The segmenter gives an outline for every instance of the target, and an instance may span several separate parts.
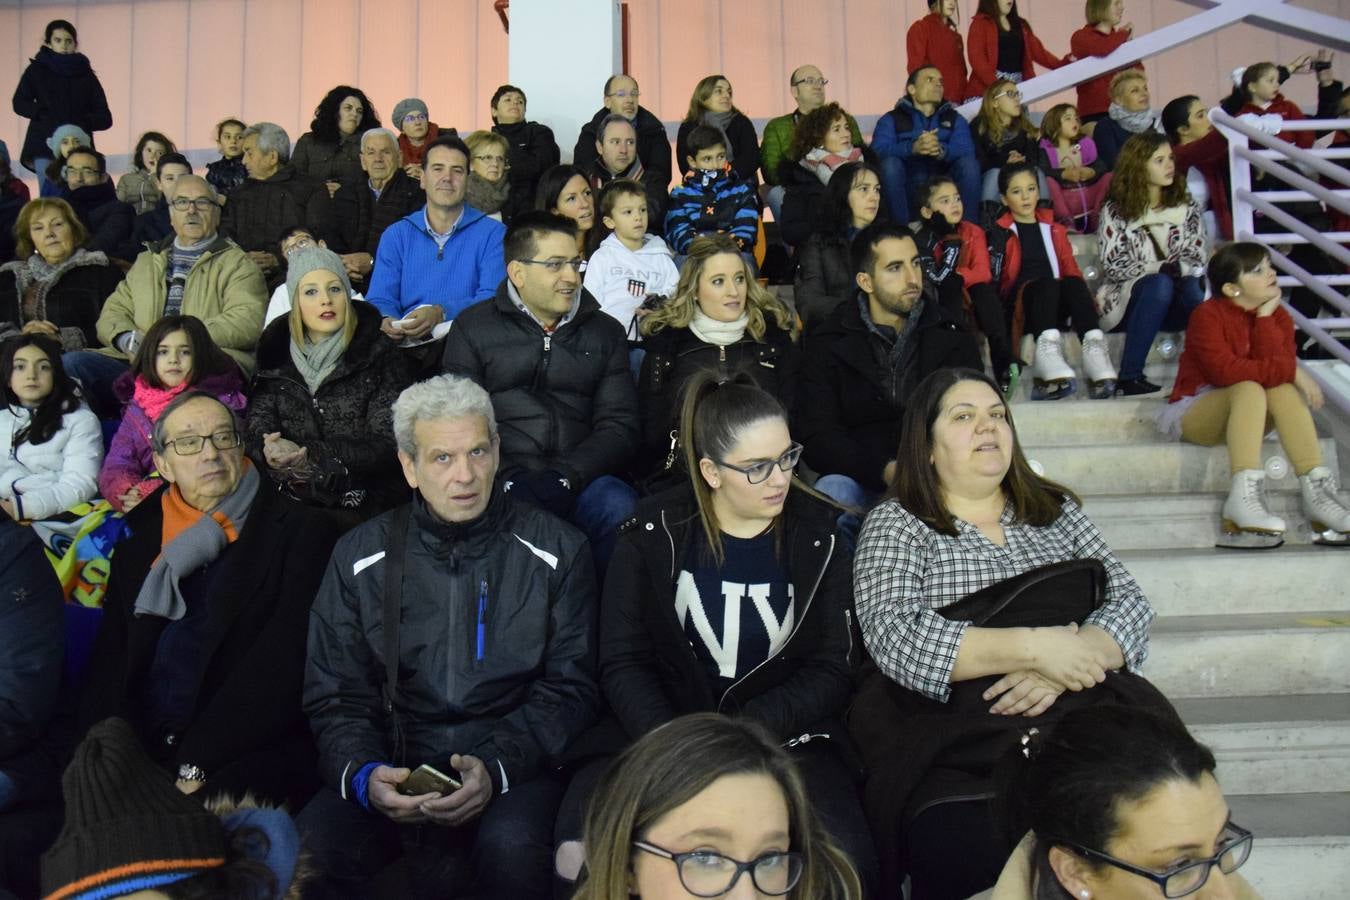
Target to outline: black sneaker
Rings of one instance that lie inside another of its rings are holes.
[[[1117,381],[1115,392],[1115,396],[1132,396],[1156,393],[1162,390],[1161,386],[1153,383],[1142,377],[1134,379]]]

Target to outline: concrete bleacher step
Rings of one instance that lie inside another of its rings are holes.
[[[1245,795],[1230,793],[1227,797],[1234,821],[1253,831],[1256,837],[1251,858],[1240,871],[1262,897],[1284,900],[1344,900],[1350,880],[1350,793],[1329,792],[1312,794],[1267,794]]]
[[[1084,511],[1102,532],[1107,542],[1114,550],[1177,549],[1213,548],[1221,533],[1221,511],[1226,494],[1194,492],[1153,496],[1121,495],[1084,496]],[[1310,544],[1314,536],[1303,512],[1295,480],[1282,479],[1267,490],[1267,506],[1275,514],[1285,519],[1288,529],[1285,534],[1285,544]]]
[[[1350,615],[1350,593],[1345,584],[1350,562],[1350,551],[1337,548],[1285,546],[1276,550],[1255,552],[1194,549],[1174,550],[1129,550],[1117,553],[1161,617],[1275,613],[1298,614],[1311,609],[1343,616]]]
[[[1350,616],[1342,610],[1232,614],[1226,613],[1192,616],[1159,616],[1152,625],[1149,654],[1142,672],[1169,698],[1259,696],[1263,695],[1350,693]]]
[[[1154,423],[1156,414],[1167,402],[1160,398],[1122,398],[1105,401],[1089,401],[1019,402],[1014,404],[1013,415],[1024,448],[1113,443],[1144,443],[1158,441],[1159,433]]]

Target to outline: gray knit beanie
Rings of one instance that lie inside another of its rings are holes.
[[[60,146],[65,137],[74,135],[80,138],[80,144],[87,147],[92,146],[92,139],[89,133],[77,125],[71,124],[65,124],[56,128],[47,142],[47,145],[56,159],[60,156]]]
[[[410,113],[420,113],[429,117],[429,111],[427,106],[420,98],[410,97],[400,101],[393,107],[392,120],[393,126],[401,131],[404,119]]]
[[[352,293],[352,289],[348,275],[339,256],[332,251],[315,245],[294,251],[287,258],[287,291],[293,305],[297,303],[297,293],[299,281],[307,274],[317,269],[325,269],[338,275],[349,299]]]

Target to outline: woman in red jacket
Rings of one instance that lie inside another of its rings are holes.
[[[1018,83],[1034,76],[1034,63],[1054,70],[1070,62],[1072,57],[1061,58],[1051,54],[1034,34],[1029,24],[1018,15],[1016,0],[980,0],[977,13],[972,19],[967,38],[970,72],[966,85],[966,98],[975,99],[982,97],[987,88],[999,77]]]
[[[1124,12],[1124,0],[1086,0],[1085,9],[1086,25],[1071,36],[1070,49],[1072,58],[1103,57],[1112,53],[1132,37],[1133,23],[1122,23]],[[1112,79],[1123,67],[1077,85],[1077,107],[1083,123],[1094,122],[1106,116],[1110,103],[1109,88]],[[1143,71],[1143,66],[1137,63],[1132,67]]]
[[[935,66],[942,74],[944,85],[944,100],[958,105],[966,99],[967,73],[963,40],[959,31],[959,13],[958,0],[928,0],[929,14],[913,23],[907,34],[907,55],[908,75],[925,66]]]
[[[1316,382],[1296,364],[1292,317],[1281,307],[1281,291],[1266,248],[1253,242],[1229,243],[1215,253],[1208,266],[1208,277],[1216,296],[1204,302],[1192,313],[1174,391],[1158,425],[1168,434],[1204,446],[1228,445],[1232,478],[1230,493],[1222,508],[1223,531],[1278,535],[1286,530],[1286,522],[1267,509],[1262,494],[1265,473],[1261,461],[1261,444],[1272,423],[1300,481],[1302,507],[1317,532],[1334,532],[1343,539],[1350,535],[1350,510],[1338,499],[1333,475],[1324,464],[1310,410],[1318,409],[1324,400]]]

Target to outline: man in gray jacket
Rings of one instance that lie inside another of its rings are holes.
[[[493,487],[499,463],[499,441],[491,398],[468,378],[444,375],[407,388],[394,405],[394,427],[405,477],[418,494],[412,502],[348,532],[336,547],[312,611],[304,702],[318,746],[324,787],[298,819],[323,876],[319,897],[367,897],[391,889],[391,863],[407,879],[399,896],[412,896],[418,883],[478,897],[547,898],[551,891],[552,827],[563,786],[555,767],[570,741],[592,722],[600,704],[594,669],[597,595],[589,548],[583,535],[560,520]],[[472,875],[454,868],[464,854],[468,850]],[[425,770],[427,765],[463,786],[456,787]]]

